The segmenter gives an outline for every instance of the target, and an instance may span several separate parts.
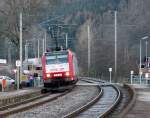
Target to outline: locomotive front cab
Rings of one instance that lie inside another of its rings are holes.
[[[43,64],[43,75],[44,87],[53,87],[59,85],[59,86],[63,85],[67,85],[71,83],[73,78],[72,73],[72,61],[70,60],[69,51],[60,51],[58,52],[51,52],[45,53],[45,55],[42,60]]]

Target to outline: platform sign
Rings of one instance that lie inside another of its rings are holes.
[[[28,81],[28,77],[26,75],[22,75],[21,80],[22,81]]]
[[[112,68],[109,68],[109,72],[112,72]]]
[[[0,59],[0,64],[6,64],[7,62],[7,60],[5,59]]]
[[[20,60],[16,60],[16,66],[19,67],[21,66],[21,61]]]
[[[130,74],[133,75],[134,73],[133,69],[132,71],[131,69]]]
[[[145,78],[146,80],[150,80],[150,73],[145,73]]]

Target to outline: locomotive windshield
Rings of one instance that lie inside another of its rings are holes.
[[[63,63],[67,63],[68,61],[68,55],[66,54],[62,54],[56,55],[58,54],[54,55],[47,55],[46,58],[46,63],[47,65],[52,64]]]

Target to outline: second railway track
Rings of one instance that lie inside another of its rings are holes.
[[[103,85],[102,87],[101,85],[102,91],[103,91],[101,96],[99,100],[96,99],[95,100],[98,100],[96,102],[93,106],[92,103],[90,107],[89,106],[90,102],[94,102],[96,101],[93,100],[91,101],[85,105],[72,112],[71,112],[65,116],[63,117],[67,118],[76,117],[74,116],[81,118],[93,118],[104,117],[120,102],[121,96],[120,90],[115,86],[113,85]],[[84,81],[92,83],[92,81],[96,84],[96,83],[99,84],[99,81],[90,80],[88,80],[88,79]]]

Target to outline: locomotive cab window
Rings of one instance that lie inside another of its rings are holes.
[[[56,63],[56,56],[47,56],[46,59],[46,64],[52,64]]]
[[[67,63],[68,61],[68,56],[66,55],[58,55],[57,57],[57,61],[61,63]]]
[[[50,64],[63,63],[67,63],[68,61],[68,55],[50,55],[52,56],[47,56],[46,59],[46,64]]]

